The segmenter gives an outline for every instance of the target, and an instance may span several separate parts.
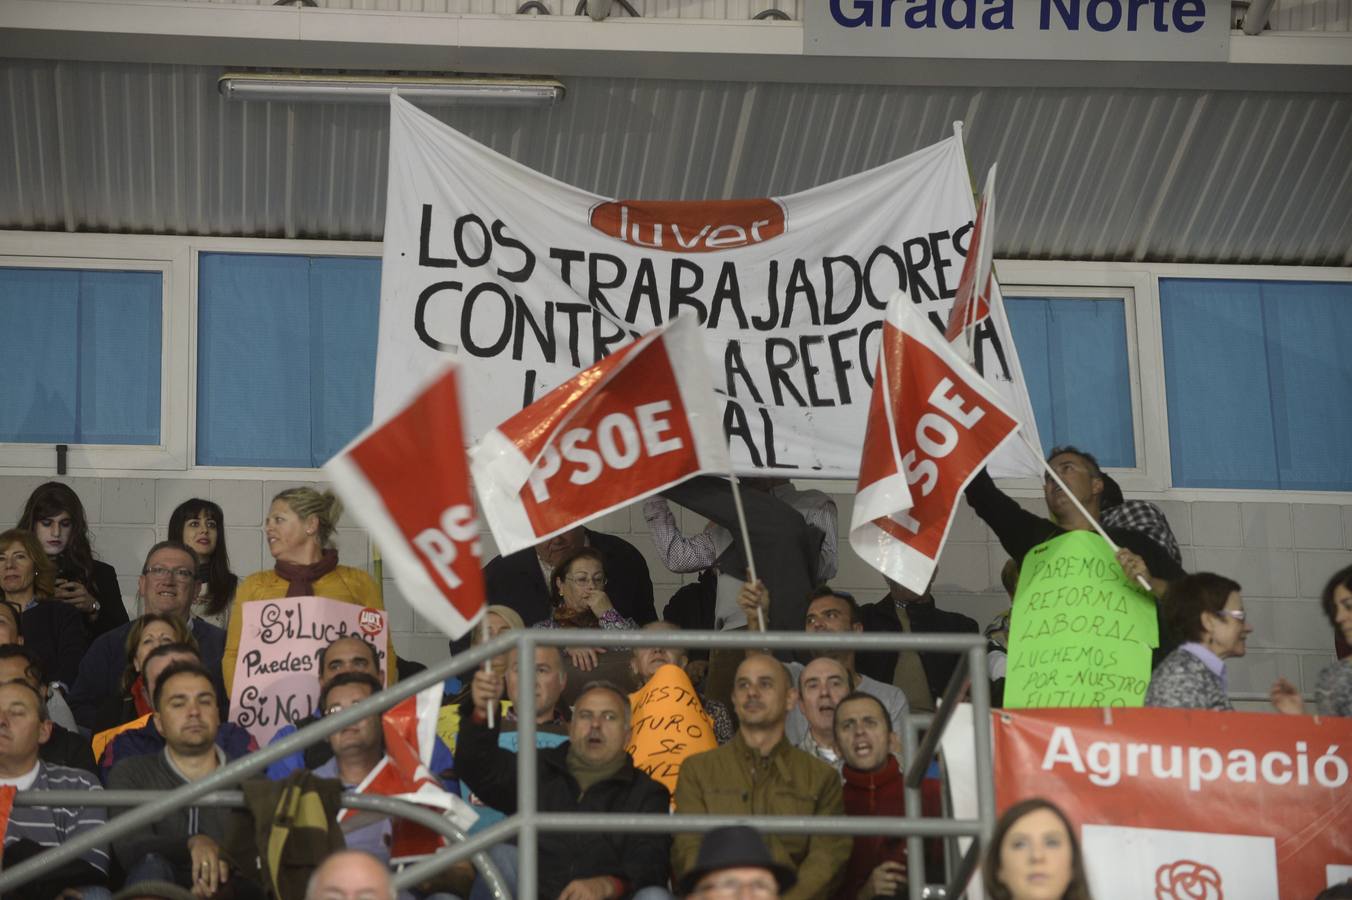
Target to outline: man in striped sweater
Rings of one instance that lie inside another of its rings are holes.
[[[39,761],[39,746],[51,736],[52,724],[44,701],[30,684],[18,680],[0,684],[0,786],[11,786],[20,791],[64,790],[102,790],[97,780],[89,772]],[[3,836],[5,865],[11,866],[107,821],[106,810],[101,807],[14,806]],[[106,886],[110,858],[106,848],[100,847],[84,853],[79,858],[6,895],[17,900],[60,897],[64,900],[106,900],[111,896]]]

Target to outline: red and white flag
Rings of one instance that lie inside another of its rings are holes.
[[[994,192],[996,165],[989,170],[977,211],[964,264],[944,336],[950,342],[954,342],[965,333],[971,335],[971,328],[990,316],[992,292]],[[970,358],[970,348],[966,348],[966,358]]]
[[[697,320],[691,316],[679,316],[573,377],[490,431],[470,452],[472,470],[486,517],[501,554],[507,555],[704,472],[730,472],[730,461]]]
[[[436,724],[442,697],[442,685],[435,685],[395,705],[381,716],[386,755],[356,788],[355,792],[389,796],[435,808],[448,815],[456,826],[466,833],[478,818],[478,813],[460,797],[446,790],[429,770],[436,739]],[[391,861],[404,861],[433,854],[443,846],[444,838],[420,825],[396,817],[392,822]],[[345,809],[337,816],[345,831],[351,831],[381,818],[378,814]]]
[[[888,577],[919,594],[927,588],[949,529],[959,494],[996,448],[1016,431],[1019,423],[1000,406],[994,389],[956,353],[924,316],[915,309],[905,292],[893,296],[886,312],[865,435],[849,542],[860,557]]]
[[[477,521],[464,446],[457,366],[447,365],[385,422],[367,429],[323,467],[347,507],[380,548],[407,598],[419,613],[453,638],[463,635],[479,617],[485,604]]]

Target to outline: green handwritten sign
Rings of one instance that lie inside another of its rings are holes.
[[[1151,674],[1152,651],[1159,643],[1155,598],[1127,579],[1107,542],[1095,532],[1073,531],[1056,537],[1034,548],[1023,559],[1012,611],[1004,701],[1007,708],[1064,707],[1141,707]]]

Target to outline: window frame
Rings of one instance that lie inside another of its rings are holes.
[[[177,300],[187,280],[186,259],[183,249],[116,236],[50,235],[39,233],[0,232],[0,266],[30,269],[69,269],[89,271],[134,271],[158,273],[161,279],[159,444],[67,444],[67,472],[114,468],[138,471],[181,470],[187,462],[185,435],[171,425],[187,416],[189,397],[175,372],[186,362],[185,343],[190,337],[190,317]],[[2,471],[19,475],[19,470],[34,469],[46,474],[56,470],[56,443],[0,442],[0,454],[6,461]]]

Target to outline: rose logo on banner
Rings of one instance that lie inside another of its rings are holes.
[[[472,467],[487,518],[501,553],[510,554],[703,472],[729,472],[730,462],[700,344],[698,325],[693,317],[682,316],[604,359],[502,423],[471,450]]]
[[[1212,867],[1190,860],[1181,860],[1160,866],[1156,872],[1156,900],[1225,900],[1220,874]]]

